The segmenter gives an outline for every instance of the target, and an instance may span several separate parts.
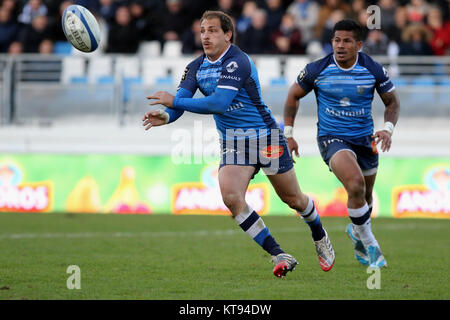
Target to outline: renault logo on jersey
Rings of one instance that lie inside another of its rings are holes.
[[[230,73],[234,72],[238,67],[238,64],[234,61],[230,62],[226,67],[226,70]]]

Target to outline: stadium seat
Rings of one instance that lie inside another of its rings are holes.
[[[138,57],[134,56],[118,56],[115,61],[114,74],[117,76],[125,78],[133,78],[140,77],[140,62]]]
[[[92,84],[99,83],[106,83],[105,79],[109,77],[113,77],[112,62],[112,56],[99,56],[97,57],[92,57],[89,61],[87,75],[88,83]]]
[[[409,79],[404,77],[392,77],[391,80],[395,87],[401,87],[405,86],[409,84]]]
[[[180,57],[174,60],[171,60],[170,67],[170,74],[173,79],[174,83],[178,85],[185,70],[187,65],[193,60],[192,58],[184,57]]]
[[[172,61],[169,59],[158,57],[148,58],[142,60],[142,74],[141,74],[144,85],[153,85],[162,81],[164,82],[171,81],[171,77],[169,75],[169,69]]]
[[[439,77],[439,80],[437,82],[438,85],[443,86],[449,86],[450,88],[450,78],[449,76],[445,76],[443,77]]]
[[[309,64],[309,59],[304,57],[288,57],[286,61],[284,68],[284,75],[288,84],[289,85],[293,83],[297,80],[296,79],[300,72],[306,65],[308,62]]]
[[[417,86],[434,86],[435,82],[434,78],[430,76],[417,76],[412,79],[411,84]]]
[[[143,57],[155,57],[160,55],[161,53],[161,46],[159,41],[145,41],[140,43],[138,50],[138,54]]]
[[[272,85],[272,80],[280,78],[281,74],[281,67],[279,58],[275,57],[259,57],[255,59],[255,63],[257,67],[260,84],[263,87]]]
[[[73,47],[69,42],[65,41],[57,41],[54,43],[53,52],[54,54],[65,55],[71,55]]]
[[[69,56],[63,58],[62,63],[61,77],[61,81],[63,84],[76,83],[86,83],[87,80],[85,72],[85,59],[81,57],[77,56]]]
[[[164,43],[162,55],[165,57],[178,57],[182,55],[182,45],[181,41],[168,41]]]

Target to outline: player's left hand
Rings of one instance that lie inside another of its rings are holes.
[[[374,138],[375,142],[376,146],[377,145],[381,142],[381,150],[384,152],[386,152],[390,150],[392,139],[391,140],[391,135],[388,131],[384,130],[379,130],[371,137]]]
[[[150,103],[150,105],[155,105],[160,104],[170,108],[173,108],[173,102],[175,97],[169,93],[165,91],[159,91],[150,96],[145,97],[150,100],[155,100]]]

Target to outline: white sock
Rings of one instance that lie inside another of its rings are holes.
[[[353,224],[353,228],[358,237],[360,238],[366,248],[369,246],[379,246],[379,245],[371,230],[371,219],[369,218],[365,223],[361,225],[357,225]]]
[[[363,207],[354,209],[348,207],[348,212],[350,217],[353,222],[353,229],[357,237],[361,239],[365,247],[372,246],[378,246],[378,243],[373,234],[371,230],[371,221],[370,217],[365,221],[361,224],[355,224],[355,220],[356,221],[361,218],[367,214],[372,204],[370,206],[366,203]]]

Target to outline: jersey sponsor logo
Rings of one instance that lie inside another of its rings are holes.
[[[371,145],[373,154],[378,154],[377,146],[375,140],[372,140]]]
[[[187,75],[190,69],[189,67],[186,67],[182,76],[181,81],[187,80],[186,79]]]
[[[351,111],[345,110],[336,110],[332,108],[328,107],[325,110],[326,113],[333,116],[342,117],[353,117],[364,116],[365,114],[365,112],[364,108],[362,108],[358,110]]]
[[[391,82],[388,78],[388,80],[380,84],[380,87],[386,86],[387,85],[391,83]]]
[[[239,102],[235,104],[231,104],[226,111],[227,112],[228,112],[244,108],[244,104],[243,106],[242,102]]]
[[[383,67],[382,66],[383,72],[386,78],[387,77],[388,79],[389,76],[388,71]]]
[[[340,100],[340,105],[344,107],[349,106],[350,106],[350,99],[347,97],[345,97]]]
[[[307,73],[306,67],[302,70],[301,70],[298,76],[298,81],[302,81],[306,75]]]
[[[324,146],[325,147],[326,147],[331,144],[335,142],[343,143],[343,140],[341,139],[335,138],[331,138],[333,139],[330,139],[322,141],[322,142]]]
[[[229,73],[233,73],[236,70],[238,69],[238,64],[234,61],[230,62],[226,67],[226,69]]]
[[[281,157],[284,151],[284,149],[282,146],[278,145],[270,145],[272,146],[268,146],[260,150],[261,155],[264,157],[271,159],[276,159]]]
[[[227,75],[222,75],[221,74],[220,79],[233,80],[237,81],[241,81],[241,77],[237,76]]]
[[[357,93],[361,95],[364,93],[365,89],[365,87],[363,86],[357,86]]]

